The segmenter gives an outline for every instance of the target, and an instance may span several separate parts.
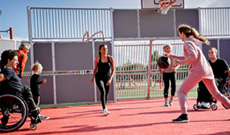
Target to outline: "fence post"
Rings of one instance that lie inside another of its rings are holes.
[[[148,73],[148,86],[147,99],[150,99],[150,93],[151,79],[151,62],[152,60],[151,59],[152,55],[151,57],[152,53],[152,41],[150,41],[150,45],[148,46],[150,46],[149,53],[149,60]]]

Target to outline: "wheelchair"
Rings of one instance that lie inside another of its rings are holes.
[[[217,104],[217,100],[212,97],[210,99],[209,104],[210,102],[210,108],[207,108],[201,107],[199,106],[200,100],[198,95],[197,102],[198,103],[194,104],[193,109],[197,111],[199,109],[209,109],[211,108],[213,111],[216,111],[217,109],[218,108],[216,102]],[[219,88],[220,93],[222,93],[225,97],[230,98],[230,92],[228,90],[228,85],[226,82],[221,88],[220,90]],[[227,109],[228,109],[225,105],[221,103],[224,108]],[[201,88],[196,89],[198,90],[199,93],[199,89]]]
[[[28,116],[31,118],[30,129],[32,130],[36,130],[37,128],[37,123],[41,122],[39,117],[38,114],[35,118],[34,116],[36,115],[31,114],[35,112],[29,113],[29,111],[28,106],[25,100],[21,97],[17,95],[11,94],[3,94],[1,95],[0,96],[0,132],[11,132],[16,130],[20,128],[25,122]],[[38,111],[37,113],[39,113]]]

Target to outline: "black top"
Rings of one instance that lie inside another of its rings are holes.
[[[111,63],[108,56],[107,57],[108,61],[104,63],[101,61],[101,57],[100,56],[99,61],[97,65],[98,69],[96,75],[97,78],[104,79],[109,79],[110,78],[110,74],[109,70],[110,72]]]
[[[213,64],[210,59],[209,62],[212,68],[214,75],[215,78],[226,80],[226,79],[228,75],[226,71],[227,69],[228,71],[229,67],[226,61],[222,59],[217,59]]]
[[[42,84],[42,82],[41,78],[39,74],[34,74],[31,76],[30,83],[31,90],[33,94],[33,96],[40,96],[40,84]]]
[[[14,70],[10,68],[5,68],[1,71],[1,75],[2,73],[6,78],[7,79],[2,82],[1,83],[1,89],[8,90],[17,90],[21,91],[21,90],[23,87],[21,83],[20,79],[16,74]]]

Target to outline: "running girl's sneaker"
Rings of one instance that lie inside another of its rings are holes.
[[[172,106],[173,104],[173,99],[170,98],[169,105]]]
[[[186,114],[181,114],[177,119],[173,119],[173,122],[176,123],[185,123],[189,122],[188,115]]]
[[[110,112],[106,109],[103,110],[104,116],[110,115],[109,114]]]

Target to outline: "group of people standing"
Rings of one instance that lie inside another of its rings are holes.
[[[217,77],[220,73],[214,72],[220,68],[222,73],[222,69],[227,72],[230,78],[230,71],[228,66],[225,61],[216,58],[217,50],[214,48],[210,48],[209,53],[210,61],[208,62],[199,47],[200,42],[207,44],[209,44],[208,40],[200,36],[200,34],[193,28],[188,25],[183,24],[178,27],[178,31],[180,39],[184,42],[184,56],[176,56],[171,54],[172,45],[165,45],[163,48],[165,53],[165,57],[169,57],[172,62],[168,69],[159,69],[160,74],[163,78],[165,86],[164,90],[165,106],[173,105],[173,99],[175,94],[176,88],[176,83],[175,72],[180,65],[185,64],[189,64],[189,73],[177,92],[178,97],[182,114],[176,119],[173,119],[173,122],[180,123],[188,122],[189,121],[187,113],[187,102],[186,97],[187,93],[201,81],[203,82],[213,97],[223,103],[226,107],[230,108],[230,101],[224,96],[220,93],[216,85],[214,77]],[[36,109],[39,104],[40,98],[39,89],[39,85],[46,82],[46,80],[41,80],[39,75],[42,71],[42,65],[36,62],[31,71],[35,74],[30,78],[31,84],[32,95],[29,89],[22,86],[20,79],[22,75],[27,58],[26,54],[30,51],[28,46],[24,46],[17,52],[11,50],[7,50],[2,53],[1,60],[2,58],[1,66],[2,70],[0,76],[0,80],[4,89],[8,88],[12,88],[22,92],[27,90],[27,99],[30,99],[31,105],[31,111]],[[99,46],[99,52],[97,57],[94,62],[94,69],[93,76],[91,82],[92,86],[94,83],[94,78],[96,83],[96,84],[100,91],[101,95],[100,97],[101,101],[103,114],[106,116],[109,114],[108,108],[106,106],[107,98],[109,90],[110,85],[114,75],[114,60],[112,56],[108,55],[108,49],[107,45],[103,44]],[[169,81],[171,81],[171,96],[168,102],[168,97]],[[16,87],[11,84],[17,84]],[[223,67],[218,64],[222,63]],[[219,66],[212,66],[217,64]],[[18,73],[18,76],[15,74]]]

